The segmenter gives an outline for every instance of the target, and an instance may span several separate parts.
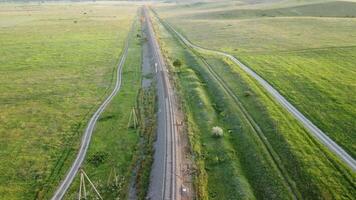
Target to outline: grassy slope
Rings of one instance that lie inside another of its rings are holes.
[[[347,150],[354,156],[356,155],[355,131],[356,127],[354,121],[356,114],[355,107],[356,103],[351,91],[356,91],[355,78],[356,72],[354,70],[356,58],[355,56],[356,48],[339,48],[335,49],[331,49],[292,53],[284,53],[271,55],[245,56],[244,59],[248,64],[253,64],[257,72],[267,77],[271,83],[279,88],[282,94],[292,102],[300,110],[337,142]],[[340,57],[345,57],[348,59],[340,59]],[[311,66],[306,68],[301,66]]]
[[[245,74],[241,69],[229,62],[225,63],[214,58],[210,58],[209,61],[214,66],[216,71],[221,75],[230,87],[239,98],[251,115],[259,125],[263,131],[264,135],[268,140],[280,159],[288,173],[303,197],[304,198],[319,198],[324,199],[331,198],[340,199],[344,198],[349,199],[354,195],[353,191],[355,186],[354,180],[355,174],[348,170],[324,148],[309,136],[309,134],[285,111],[259,86],[257,82]],[[248,90],[250,96],[245,96]],[[345,178],[345,174],[350,177]]]
[[[140,38],[136,38],[136,34],[140,32],[140,25],[137,19],[130,38],[128,56],[123,69],[122,76],[122,86],[117,96],[116,96],[100,118],[96,127],[83,168],[96,186],[100,192],[104,199],[114,199],[118,197],[127,198],[128,185],[131,179],[132,169],[135,159],[134,159],[139,137],[139,133],[136,129],[128,127],[130,114],[133,107],[137,106],[137,97],[141,82],[141,49]],[[67,197],[69,199],[76,198],[76,193],[79,188],[79,175],[72,186],[71,191]],[[94,159],[99,155],[104,155],[102,160]],[[115,184],[115,176],[115,172],[119,183]]]
[[[203,46],[226,51],[235,55],[250,66],[271,83],[297,107],[350,153],[355,156],[356,149],[356,138],[354,134],[356,127],[352,119],[356,118],[356,108],[354,99],[350,92],[355,90],[354,70],[356,37],[356,19],[348,18],[282,17],[226,20],[194,20],[179,16],[178,10],[174,13],[173,8],[166,14],[163,9],[159,11],[172,22],[194,42]]]
[[[69,165],[77,148],[78,142],[89,116],[104,97],[111,86],[113,75],[124,41],[129,29],[134,13],[134,9],[124,6],[92,5],[68,5],[61,5],[40,6],[34,5],[5,5],[0,7],[0,47],[0,77],[1,92],[0,105],[0,157],[2,161],[0,167],[0,196],[10,199],[27,199],[42,198],[46,191],[51,190],[55,187]]]

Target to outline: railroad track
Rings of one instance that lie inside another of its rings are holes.
[[[181,199],[181,195],[179,191],[180,185],[180,181],[179,179],[181,170],[180,169],[180,151],[178,145],[178,132],[176,122],[176,112],[177,108],[176,104],[172,85],[170,83],[167,67],[165,63],[159,47],[158,41],[156,39],[151,19],[147,7],[144,7],[143,11],[148,30],[149,41],[151,45],[156,63],[157,70],[156,73],[158,85],[163,86],[157,88],[163,90],[163,95],[159,96],[159,101],[164,102],[164,109],[165,127],[164,141],[165,141],[164,147],[163,176],[162,180],[150,180],[153,181],[161,181],[163,184],[158,184],[160,188],[155,188],[150,190],[160,190],[160,194],[155,196],[151,196],[148,198],[155,199],[161,199],[163,200],[168,199],[177,200]]]

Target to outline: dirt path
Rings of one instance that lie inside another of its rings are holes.
[[[73,181],[85,158],[91,139],[92,134],[94,130],[96,123],[102,113],[111,101],[116,95],[119,91],[121,87],[122,77],[122,69],[126,59],[128,51],[129,41],[129,35],[126,40],[125,46],[119,63],[117,69],[116,80],[115,85],[111,93],[103,102],[91,118],[88,124],[82,137],[81,145],[77,156],[70,169],[67,173],[65,178],[55,192],[51,200],[57,200],[62,199]],[[131,30],[128,35],[132,34],[132,28]]]

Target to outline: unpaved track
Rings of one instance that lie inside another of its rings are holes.
[[[168,71],[166,66],[153,30],[152,23],[146,6],[143,11],[146,25],[146,33],[153,57],[154,62],[157,63],[156,68],[157,91],[158,97],[158,118],[157,139],[155,145],[155,152],[150,179],[150,184],[147,198],[153,200],[164,200],[168,199],[175,200],[180,200],[181,198],[180,188],[182,184],[181,176],[182,178],[181,161],[181,151],[178,142],[178,132],[176,120],[177,105],[172,86],[169,79]]]
[[[205,59],[199,55],[198,55],[203,62],[212,76],[220,85],[229,97],[231,97],[235,103],[241,111],[241,118],[245,120],[245,122],[249,125],[259,138],[263,146],[270,157],[273,162],[274,166],[269,167],[275,167],[280,175],[282,176],[285,182],[288,189],[293,196],[290,197],[293,199],[302,199],[300,194],[298,190],[293,183],[287,172],[285,168],[280,162],[280,158],[266,138],[262,130],[245,108],[236,95],[225,82],[221,77]]]
[[[288,101],[274,88],[265,80],[251,69],[237,59],[233,56],[224,52],[209,49],[198,46],[192,43],[181,34],[177,31],[168,23],[160,19],[166,26],[170,29],[188,46],[197,50],[197,51],[216,54],[229,58],[231,60],[252,77],[262,86],[263,86],[268,93],[274,97],[276,101],[280,103],[283,107],[289,111],[295,119],[296,119],[317,139],[323,144],[338,157],[347,165],[354,171],[356,171],[356,160],[350,155],[346,151],[330,138],[298,110]]]
[[[67,174],[65,178],[55,192],[51,200],[59,200],[63,198],[66,192],[70,186],[74,179],[83,162],[89,146],[91,138],[93,132],[97,121],[102,113],[111,101],[121,88],[122,76],[122,69],[126,59],[128,50],[129,42],[129,37],[128,35],[125,45],[124,50],[117,68],[116,81],[114,89],[111,93],[104,101],[93,115],[90,120],[86,128],[83,137],[82,135],[82,140],[80,148],[76,158]],[[132,28],[129,33],[130,35],[132,32]]]

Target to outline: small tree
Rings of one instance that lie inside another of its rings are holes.
[[[175,59],[174,63],[173,61],[173,66],[178,67],[179,67],[183,64],[182,63],[179,59]]]
[[[223,129],[220,127],[216,126],[212,128],[212,133],[214,137],[218,137],[218,138],[223,136]]]

